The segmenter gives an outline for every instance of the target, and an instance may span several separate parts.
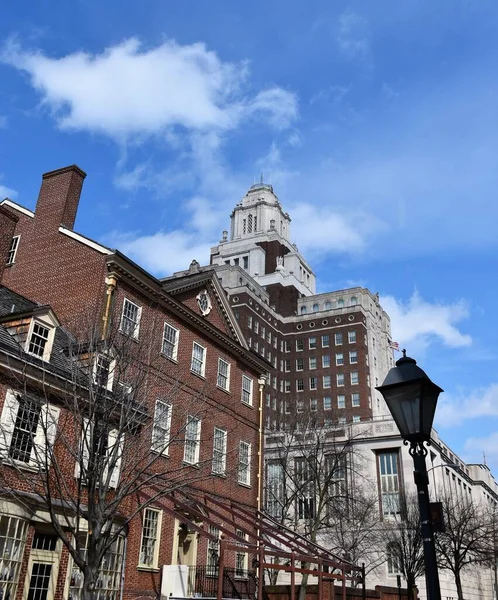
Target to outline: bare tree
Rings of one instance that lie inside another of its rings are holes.
[[[101,566],[115,551],[133,518],[150,505],[175,490],[205,479],[211,471],[199,459],[199,422],[211,410],[208,390],[192,391],[178,381],[173,372],[164,367],[169,361],[151,361],[148,342],[140,343],[131,336],[114,331],[103,341],[93,330],[86,343],[79,343],[59,328],[52,353],[58,353],[54,377],[23,352],[11,357],[7,375],[12,391],[8,393],[4,411],[12,410],[10,429],[2,425],[0,433],[4,465],[1,471],[2,493],[11,497],[33,512],[41,506],[48,514],[50,524],[67,549],[82,577],[82,597],[86,600],[95,599],[102,582]],[[183,463],[197,464],[195,470]],[[23,421],[23,427],[16,427],[16,421]],[[150,397],[161,399],[151,403]],[[173,460],[164,460],[168,454]]]
[[[406,579],[409,598],[416,598],[415,589],[417,578],[424,574],[424,565],[423,542],[421,533],[420,516],[417,496],[413,494],[401,494],[399,498],[399,507],[392,511],[392,518],[385,519],[382,533],[388,556],[388,562],[392,567],[392,571],[398,571]]]
[[[435,534],[435,538],[439,567],[451,571],[454,577],[456,587],[459,600],[463,600],[462,579],[462,573],[471,565],[492,565],[495,553],[494,548],[494,527],[492,510],[480,503],[473,501],[471,496],[463,491],[452,493],[446,491],[442,496],[442,501],[444,520],[444,531]]]
[[[325,423],[319,413],[309,410],[291,414],[281,430],[267,436],[266,453],[266,510],[271,517],[301,534],[314,543],[326,542],[328,547],[333,547],[345,560],[354,562],[372,541],[376,518],[378,523],[378,511],[369,511],[371,499],[362,490],[352,490],[358,460],[354,460],[355,446],[351,428],[330,419]],[[308,575],[302,574],[299,600],[305,598]]]

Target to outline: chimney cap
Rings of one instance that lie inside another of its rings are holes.
[[[77,165],[73,164],[73,165],[68,166],[51,171],[47,172],[42,175],[42,179],[47,179],[51,177],[63,174],[67,172],[73,171],[79,174],[83,180],[87,174],[81,169]]]

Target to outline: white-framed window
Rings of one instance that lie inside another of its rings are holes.
[[[348,334],[348,341],[350,344],[355,343],[356,343],[356,331],[349,331]]]
[[[218,575],[219,561],[219,540],[220,532],[218,528],[213,525],[209,525],[209,532],[212,537],[208,537],[207,550],[207,557],[206,566],[207,564],[206,575],[209,577],[214,577]]]
[[[316,501],[314,483],[314,479],[310,465],[305,457],[297,457],[295,460],[295,477],[298,489],[297,506],[297,513],[298,519],[309,519],[315,516],[315,508]]]
[[[298,399],[296,404],[297,410],[298,413],[302,413],[304,409],[304,400],[302,399]]]
[[[310,390],[316,390],[317,388],[317,378],[315,377],[310,377],[309,380]]]
[[[337,406],[339,409],[343,409],[347,406],[346,405],[345,395],[342,394],[337,396]]]
[[[265,326],[262,325],[261,328],[261,336],[264,340],[266,334],[266,330]]]
[[[241,550],[237,550],[235,556],[235,577],[240,578],[247,578],[248,574],[248,553]],[[244,539],[242,540],[247,540],[247,536],[242,530],[236,529],[235,532],[238,537]]]
[[[331,397],[324,397],[323,400],[323,404],[324,410],[331,410],[332,408],[332,401]]]
[[[11,460],[40,469],[47,469],[50,464],[52,447],[55,441],[57,425],[60,411],[58,407],[44,403],[36,399],[19,395],[9,389],[6,394],[0,421],[0,458]]]
[[[352,385],[357,385],[359,382],[359,375],[357,371],[354,371],[350,373],[350,380]]]
[[[325,389],[329,389],[331,386],[331,380],[330,375],[327,375],[323,376],[323,388]]]
[[[359,423],[361,421],[361,417],[358,415],[353,415],[352,420],[353,423]]]
[[[158,399],[156,402],[152,433],[152,450],[165,455],[169,455],[169,446],[171,426],[172,405],[162,400]]]
[[[290,352],[291,348],[291,342],[288,340],[287,339],[284,343],[284,352],[286,353]]]
[[[345,385],[345,381],[344,374],[342,373],[338,374],[336,374],[336,384],[338,387],[343,386]]]
[[[216,427],[214,428],[213,443],[213,449],[212,472],[218,475],[224,475],[226,471],[227,438],[227,431]]]
[[[285,393],[290,393],[291,391],[291,381],[289,380],[285,380],[284,385],[284,389]]]
[[[106,598],[106,600],[119,600],[122,581],[122,573],[125,544],[125,537],[119,534],[112,543],[109,549],[105,554],[99,570],[96,585],[101,598]],[[83,596],[83,575],[77,565],[73,561],[71,569],[69,591],[68,598],[75,600],[82,600]],[[79,536],[83,555],[86,556],[88,549],[88,535],[82,532]]]
[[[358,393],[352,393],[351,398],[353,407],[359,407],[360,405],[360,394]]]
[[[326,348],[330,346],[330,336],[328,335],[323,335],[322,334],[321,339],[322,348]]]
[[[110,390],[113,389],[115,366],[115,360],[108,355],[97,353],[94,358],[93,373],[93,381],[96,386]]]
[[[139,566],[153,568],[158,566],[159,544],[160,540],[162,516],[162,511],[156,509],[148,508],[143,512],[142,531],[139,560]]]
[[[316,369],[317,367],[317,358],[315,357],[310,357],[309,360],[309,369],[312,370]]]
[[[346,424],[346,417],[339,417],[338,419],[338,423],[339,425],[343,425]]]
[[[401,574],[401,560],[402,552],[400,546],[398,542],[391,542],[387,544],[386,552],[387,556],[387,574],[393,576]]]
[[[291,368],[291,361],[287,359],[284,362],[284,368],[285,372],[290,372]]]
[[[178,349],[179,339],[179,330],[165,322],[164,326],[162,348],[162,354],[168,358],[173,360],[177,360]]]
[[[316,337],[310,337],[309,340],[309,349],[316,349],[317,345],[317,342]]]
[[[300,392],[304,391],[304,379],[301,378],[296,380],[296,391]]]
[[[27,520],[5,515],[0,515],[0,547],[2,550],[2,573],[0,574],[3,594],[3,598],[7,599],[16,597],[17,588],[21,564],[23,556],[28,524]]]
[[[124,443],[124,433],[110,427],[104,420],[94,421],[84,418],[83,421],[80,441],[79,456],[75,465],[75,477],[82,477],[85,481],[91,476],[96,484],[116,488],[119,481]],[[88,471],[90,464],[92,465],[93,473]]]
[[[249,442],[241,441],[239,443],[239,450],[238,473],[238,482],[245,485],[250,485],[250,477],[251,455],[251,445]]]
[[[322,358],[322,368],[329,368],[330,366],[330,355],[323,355]]]
[[[248,328],[251,329],[252,329],[253,323],[253,318],[252,316],[248,316]]]
[[[142,308],[133,302],[126,298],[125,297],[123,304],[120,326],[120,331],[129,336],[137,339],[139,335],[139,331]]]
[[[230,383],[230,364],[222,358],[219,358],[218,363],[217,385],[225,391],[229,391]]]
[[[349,360],[350,364],[357,364],[358,360],[357,355],[357,351],[350,351],[349,354]]]
[[[253,380],[249,377],[243,374],[242,379],[242,394],[241,401],[247,405],[252,406],[253,400]]]
[[[336,346],[344,344],[343,343],[343,334],[341,333],[335,333],[335,344]]]
[[[46,361],[50,360],[50,356],[55,332],[55,328],[49,326],[44,322],[32,319],[27,336],[25,350],[30,354],[38,357]]]
[[[336,367],[337,366],[343,366],[344,364],[344,357],[343,353],[336,353],[335,358]]]
[[[267,462],[266,469],[267,482],[266,491],[266,509],[269,515],[275,518],[281,515],[284,502],[284,472],[283,465],[279,462],[274,460]]]
[[[259,331],[259,323],[260,322],[256,321],[254,323],[254,331],[256,335]]]
[[[315,399],[310,399],[310,409],[312,412],[316,412],[317,410],[317,400]]]
[[[198,343],[194,341],[193,343],[193,347],[191,365],[191,371],[194,373],[203,377],[205,373],[206,355],[206,348],[202,346]]]
[[[384,451],[377,454],[380,487],[380,491],[382,514],[385,516],[400,514],[399,482],[398,467],[398,451]]]
[[[304,369],[304,359],[302,358],[297,358],[296,361],[296,371],[303,371]]]
[[[184,460],[185,463],[195,465],[199,462],[200,439],[201,431],[201,421],[199,418],[189,415],[187,421],[185,435]]]
[[[20,235],[17,235],[12,238],[7,257],[7,265],[13,264],[15,261],[17,250],[19,245]]]
[[[296,342],[296,351],[303,351],[304,349],[304,343],[303,339],[297,339]]]

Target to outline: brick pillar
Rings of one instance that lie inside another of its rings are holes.
[[[35,212],[35,229],[53,230],[62,225],[69,229],[73,228],[75,220],[83,183],[86,175],[79,167],[73,165],[43,174],[41,187]]]

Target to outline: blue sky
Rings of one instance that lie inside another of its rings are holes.
[[[320,291],[362,285],[380,293],[396,338],[445,391],[436,415],[436,428],[449,445],[465,459],[482,463],[484,450],[489,465],[498,468],[498,357],[495,300],[497,294],[498,150],[498,4],[493,0],[306,1],[155,0],[108,2],[92,0],[18,0],[3,7],[0,29],[0,193],[34,209],[42,173],[75,162],[88,173],[75,229],[125,252],[158,276],[186,267],[193,258],[208,263],[209,249],[228,225],[230,211],[262,171],[293,218],[292,236],[317,273]]]

